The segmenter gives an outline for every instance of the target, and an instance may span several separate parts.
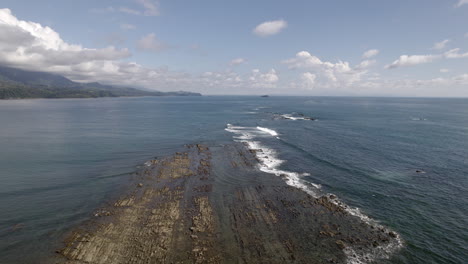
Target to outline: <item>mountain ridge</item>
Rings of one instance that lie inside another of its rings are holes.
[[[37,71],[30,71],[4,66],[0,66],[0,99],[17,99],[40,98],[86,98],[109,97],[116,97],[155,96],[201,96],[201,94],[192,92],[182,91],[167,92],[155,91],[146,91],[131,87],[122,87],[102,84],[97,82],[85,83],[81,83],[75,82],[61,75]]]

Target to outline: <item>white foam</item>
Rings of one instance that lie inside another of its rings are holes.
[[[303,117],[295,117],[290,114],[284,114],[280,116],[283,117],[283,118],[296,121],[297,120],[305,120],[305,118]]]
[[[399,234],[396,233],[381,225],[375,220],[364,214],[360,209],[355,207],[351,207],[347,205],[333,195],[328,193],[329,200],[336,205],[344,209],[349,214],[359,218],[364,222],[371,226],[377,229],[384,229],[386,233],[393,232],[396,236],[395,240],[385,244],[386,245],[381,245],[372,249],[366,249],[365,251],[357,249],[351,246],[344,249],[344,251],[347,257],[347,264],[360,264],[369,263],[374,261],[378,259],[385,259],[390,257],[392,253],[403,247],[403,242]]]
[[[259,161],[259,170],[271,174],[278,176],[283,177],[286,183],[291,186],[301,189],[309,194],[314,197],[318,197],[318,190],[321,186],[317,184],[309,183],[302,179],[303,176],[309,176],[309,173],[301,173],[288,171],[279,169],[280,165],[281,165],[286,161],[277,158],[277,153],[272,149],[266,147],[262,145],[256,141],[248,141],[247,144],[249,149],[253,150],[257,150],[256,157]],[[313,187],[315,188],[310,188],[309,184]]]
[[[253,140],[257,137],[260,137],[266,133],[272,136],[278,136],[277,132],[269,128],[257,127],[258,128],[235,126],[228,124],[225,130],[235,134],[234,138],[236,141],[245,143],[250,150],[255,150],[255,155],[259,162],[259,170],[271,174],[282,177],[288,185],[295,187],[304,191],[313,197],[318,198],[322,196],[320,184],[311,183],[303,179],[304,176],[310,176],[310,173],[302,173],[287,171],[279,168],[286,161],[279,159],[276,151],[263,145],[258,141]],[[348,247],[344,249],[347,259],[347,264],[360,264],[369,263],[379,259],[388,258],[394,252],[402,247],[403,243],[400,235],[396,233],[396,240],[377,247],[370,250],[363,251],[352,247]],[[377,228],[386,230],[387,233],[391,231],[384,227],[366,215],[362,213],[360,209],[351,207],[347,205],[333,195],[327,194],[331,202],[342,208],[348,213],[359,218],[364,222]],[[260,135],[257,131],[261,131]]]
[[[268,128],[260,127],[252,128],[254,127],[247,127],[235,126],[228,124],[225,130],[235,134],[234,139],[236,141],[245,143],[250,150],[256,150],[256,157],[259,162],[258,168],[261,171],[284,178],[285,182],[289,185],[303,190],[314,197],[318,197],[321,185],[308,182],[302,179],[304,176],[308,176],[311,174],[287,171],[279,168],[285,161],[278,158],[276,151],[263,145],[260,142],[253,140],[258,137],[264,137],[266,133],[267,135],[277,137],[278,133],[274,130]]]
[[[257,129],[264,132],[269,134],[273,136],[278,136],[278,133],[275,131],[271,129],[257,126]]]

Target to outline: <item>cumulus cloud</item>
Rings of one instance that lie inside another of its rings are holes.
[[[313,79],[314,83],[324,88],[329,87],[348,87],[361,81],[363,77],[368,71],[368,69],[375,61],[366,60],[357,65],[352,67],[349,62],[339,61],[335,63],[324,61],[306,51],[302,51],[297,53],[295,57],[290,59],[284,60],[283,63],[287,65],[291,69],[307,70],[306,75],[302,75],[302,79],[306,78],[307,81],[312,80],[312,73],[315,77]]]
[[[41,25],[37,23],[19,20],[13,15],[9,9],[0,9],[0,39],[2,40],[0,44],[0,62],[7,65],[27,67],[36,69],[41,68],[46,68],[58,65],[72,65],[90,61],[111,60],[117,60],[129,57],[132,54],[126,49],[117,49],[111,46],[103,49],[90,49],[77,45],[68,44],[61,39],[59,34],[50,28]]]
[[[238,58],[231,60],[229,64],[229,65],[233,66],[238,65],[245,63],[246,63],[246,60],[243,58]]]
[[[468,4],[468,0],[459,0],[459,1],[456,5],[456,7],[460,7],[466,4]]]
[[[166,68],[150,69],[136,63],[131,63],[120,61],[131,56],[130,52],[126,49],[117,49],[111,46],[103,49],[92,49],[67,43],[61,39],[60,35],[52,29],[33,22],[18,20],[9,9],[0,9],[0,64],[2,65],[35,71],[39,70],[63,75],[76,81],[86,82],[99,81],[104,83],[134,86],[165,90],[176,87],[189,87],[194,79],[189,74],[170,71]]]
[[[75,81],[82,82],[99,82],[116,85],[143,88],[166,91],[183,89],[222,94],[230,93],[235,94],[244,94],[254,88],[268,89],[276,87],[279,80],[279,74],[273,69],[266,71],[255,70],[243,75],[233,72],[211,72],[198,75],[193,75],[188,73],[172,71],[166,67],[148,68],[134,62],[126,62],[121,59],[128,59],[131,55],[127,49],[117,49],[111,46],[103,49],[92,49],[67,43],[61,39],[59,34],[52,29],[33,22],[18,20],[9,9],[0,9],[0,65],[10,66],[27,70],[50,72],[63,75]],[[153,33],[143,37],[139,43],[141,48],[151,51],[158,51],[165,47]]]
[[[281,19],[282,20],[269,21],[262,23],[258,25],[254,28],[253,33],[259,36],[264,37],[265,37],[277,34],[287,27],[287,23],[285,20]]]
[[[271,70],[265,73],[260,72],[260,70],[256,69],[254,69],[249,79],[250,83],[249,85],[252,87],[257,88],[275,88],[278,81],[279,81],[279,77],[277,74],[275,69],[271,69]]]
[[[171,90],[192,90],[214,94],[240,94],[265,93],[327,94],[380,95],[433,95],[446,96],[448,92],[440,87],[451,87],[450,95],[466,95],[466,88],[468,84],[468,74],[453,76],[444,73],[444,78],[435,78],[427,80],[386,80],[371,71],[375,61],[376,51],[363,56],[363,60],[355,64],[340,60],[331,62],[324,60],[306,51],[302,51],[282,62],[294,73],[284,76],[276,69],[262,70],[257,69],[241,74],[231,70],[219,72],[215,71],[200,74],[172,71],[167,67],[149,68],[134,62],[128,62],[131,55],[127,49],[120,49],[112,46],[98,49],[85,47],[68,43],[61,39],[60,35],[51,28],[33,22],[19,20],[7,9],[0,9],[0,64],[30,70],[37,70],[61,74],[75,81],[86,82],[100,81],[101,83],[166,91]],[[392,64],[398,67],[444,59],[468,58],[468,52],[463,52],[459,49],[453,49],[439,54],[415,55],[400,58]],[[139,49],[150,51],[159,51],[168,47],[158,39],[154,33],[142,37],[137,44]],[[245,58],[237,58],[231,61],[231,65],[245,63]],[[118,38],[111,37],[110,41],[119,42]]]
[[[302,83],[304,88],[307,89],[312,89],[315,87],[316,81],[317,76],[315,74],[308,72],[306,72],[301,75],[301,77]]]
[[[137,48],[142,51],[159,52],[168,48],[169,46],[158,39],[157,39],[155,33],[151,33],[147,35],[142,37],[137,43]]]
[[[364,59],[369,59],[374,57],[379,54],[379,50],[375,49],[371,49],[367,51],[362,55],[363,60]]]
[[[437,50],[441,50],[445,48],[446,46],[451,40],[447,39],[444,40],[440,42],[435,43],[433,47],[431,48]]]

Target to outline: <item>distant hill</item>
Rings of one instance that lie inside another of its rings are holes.
[[[96,82],[92,83],[80,83],[74,82],[62,76],[50,73],[29,71],[0,66],[0,99],[13,99],[36,98],[87,98],[106,97],[139,96],[200,96],[202,94],[183,91],[170,92],[148,91],[127,87],[120,87],[108,85],[104,85]]]

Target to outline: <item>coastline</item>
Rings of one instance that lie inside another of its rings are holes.
[[[380,227],[365,223],[359,218],[350,214],[326,196],[316,198],[297,188],[289,186],[280,178],[258,171],[256,152],[248,149],[244,144],[236,143],[231,145],[217,146],[189,145],[183,153],[161,159],[148,161],[127,193],[112,204],[93,213],[92,219],[74,229],[65,239],[63,248],[58,251],[53,263],[295,263],[359,263],[346,256],[351,249],[354,255],[361,254],[363,259],[370,258],[369,253],[396,240],[396,234]]]
[[[54,100],[75,99],[91,99],[112,98],[136,98],[157,97],[199,97],[204,96],[201,94],[198,94],[194,95],[147,95],[125,96],[110,96],[88,97],[55,97],[57,98],[51,97],[35,97],[13,98],[0,98],[0,101],[10,101],[29,100],[45,100],[43,99],[50,100]]]

